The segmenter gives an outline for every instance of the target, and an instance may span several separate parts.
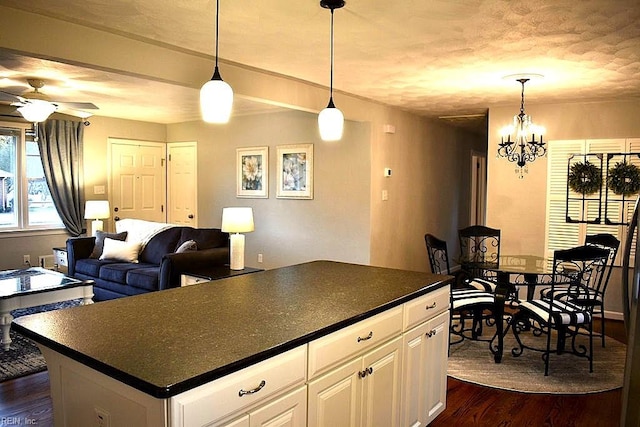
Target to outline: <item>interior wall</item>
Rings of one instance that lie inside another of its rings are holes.
[[[369,141],[369,128],[367,124],[347,121],[342,141],[330,143],[321,141],[318,136],[316,115],[297,111],[235,117],[225,126],[208,125],[202,122],[168,125],[168,140],[174,142],[198,140],[199,227],[220,227],[223,206],[251,206],[254,212],[255,231],[246,235],[245,265],[269,269],[319,259],[326,259],[365,264],[369,263],[370,194],[368,177],[370,168]],[[276,199],[277,172],[277,145],[314,143],[314,196],[312,200]],[[269,146],[269,195],[268,199],[236,198],[236,148]],[[257,253],[263,254],[263,263],[257,263]]]
[[[503,158],[496,158],[497,144],[499,140],[499,129],[507,123],[511,123],[513,115],[518,112],[519,104],[507,107],[491,108],[489,115],[488,193],[487,214],[488,225],[502,230],[501,239],[501,254],[528,254],[544,256],[546,209],[547,157],[538,159],[529,166],[529,173],[521,180],[514,171],[514,165]],[[623,100],[621,101],[585,103],[575,104],[535,104],[526,106],[526,112],[531,115],[534,122],[546,127],[548,140],[575,140],[640,137],[640,100]],[[620,271],[614,271],[607,293],[607,310],[620,312],[622,306],[619,288],[621,275]]]

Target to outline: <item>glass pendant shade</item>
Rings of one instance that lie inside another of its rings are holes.
[[[320,134],[323,141],[337,141],[342,138],[344,123],[344,114],[330,102],[330,105],[321,111],[318,116],[318,122]]]
[[[43,122],[56,110],[56,106],[50,102],[36,99],[28,101],[30,102],[25,105],[20,107],[16,110],[28,121],[34,123]]]
[[[220,77],[217,68],[214,77],[203,85],[200,91],[200,104],[202,117],[205,122],[221,124],[229,122],[233,103],[233,91],[230,85],[223,81]]]

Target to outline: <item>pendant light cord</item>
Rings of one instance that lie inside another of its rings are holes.
[[[215,41],[215,67],[217,70],[218,66],[218,55],[219,25],[219,0],[216,0],[216,20]]]
[[[333,80],[334,58],[334,10],[335,9],[331,8],[331,19],[330,42],[330,98],[332,101],[333,89]]]

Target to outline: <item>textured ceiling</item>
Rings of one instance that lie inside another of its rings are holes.
[[[527,72],[542,74],[544,78],[527,85],[527,102],[581,102],[605,99],[640,98],[640,2],[636,0],[540,0],[518,1],[488,0],[347,0],[346,7],[335,11],[335,65],[334,88],[430,117],[483,115],[490,106],[519,103],[520,84],[503,76]],[[329,78],[329,11],[320,7],[318,0],[221,0],[220,25],[220,58],[327,86]],[[0,0],[1,4],[141,39],[147,39],[210,55],[214,52],[215,0]],[[155,94],[147,97],[148,104],[120,110],[123,116],[148,120],[150,108],[155,110],[152,116],[171,123],[176,118],[197,117],[197,91],[148,81],[56,64],[59,73],[66,74],[77,92],[67,87],[59,95],[94,103],[101,107],[100,114],[112,115],[112,104],[131,104],[131,95],[142,91]],[[36,65],[41,75],[51,63],[20,60],[0,53],[0,76],[19,80]],[[0,84],[5,89],[16,83],[5,79]],[[48,92],[56,94],[55,81],[49,83]],[[166,102],[158,102],[160,94],[167,97]],[[238,109],[252,105],[241,101]]]

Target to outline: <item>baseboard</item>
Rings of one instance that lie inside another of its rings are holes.
[[[605,310],[604,314],[606,319],[623,321],[624,320],[624,316],[623,313],[609,311]]]

